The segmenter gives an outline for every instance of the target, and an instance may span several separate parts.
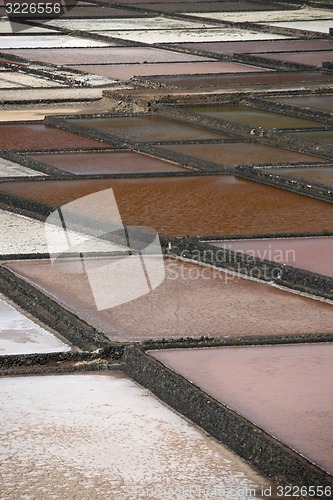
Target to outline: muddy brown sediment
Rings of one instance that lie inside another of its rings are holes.
[[[54,128],[48,125],[42,124],[29,123],[27,124],[0,124],[0,150],[18,150],[33,149],[37,150],[50,149],[79,148],[104,148],[111,146],[96,140],[87,138],[67,131]]]
[[[189,178],[111,179],[93,180],[46,181],[42,183],[30,181],[3,184],[0,191],[6,195],[12,194],[33,201],[55,207],[61,206],[73,200],[98,191],[112,188],[124,223],[130,225],[140,225],[152,227],[163,235],[175,236],[198,235],[226,235],[266,233],[298,233],[311,232],[318,233],[333,231],[333,211],[330,203],[305,197],[301,195],[228,175],[219,176],[193,176]],[[243,203],[242,207],[238,206],[240,198]]]

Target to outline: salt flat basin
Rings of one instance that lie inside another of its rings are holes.
[[[332,447],[333,443],[332,427],[333,423],[333,366],[332,361],[333,343],[307,344],[276,346],[263,346],[233,347],[155,351],[151,351],[151,355],[189,380],[216,399],[257,425],[331,474],[333,473]]]
[[[0,48],[3,49],[48,48],[55,48],[60,47],[64,48],[69,47],[100,47],[107,46],[108,43],[95,40],[90,40],[77,37],[71,37],[64,35],[50,35],[46,36],[40,35],[27,35],[23,36],[13,35],[9,35],[5,37],[1,37],[0,44]]]
[[[302,9],[292,10],[293,9],[287,10],[257,11],[253,10],[248,12],[233,12],[229,13],[223,12],[201,12],[197,14],[191,14],[191,15],[210,19],[235,22],[244,22],[257,23],[261,22],[284,21],[291,22],[289,21],[307,20],[305,21],[321,19],[330,19],[332,16],[332,11],[327,9],[320,9],[305,7],[300,8]],[[223,3],[222,8],[223,10]]]
[[[2,238],[0,242],[0,251],[2,255],[16,255],[27,256],[33,254],[48,254],[51,249],[48,247],[48,243],[46,235],[46,230],[48,231],[48,235],[52,242],[52,246],[55,253],[63,251],[62,240],[62,228],[34,219],[15,213],[0,210],[0,230],[2,234],[6,234],[6,238]],[[104,242],[100,239],[90,237],[89,246],[85,248],[92,252],[100,251],[98,252],[116,251],[120,249],[119,245]],[[69,229],[67,233],[71,240],[73,246],[77,245],[84,242],[87,246],[87,236],[77,231],[73,231]]]
[[[333,57],[332,52],[324,50],[325,51],[309,51],[303,52],[299,51],[295,53],[293,52],[285,52],[270,54],[272,53],[260,53],[257,57],[261,58],[270,59],[276,61],[285,61],[298,64],[303,64],[311,66],[321,67],[324,62],[333,62]]]
[[[270,26],[274,26],[278,27],[287,28],[294,30],[308,31],[328,34],[329,30],[332,26],[332,22],[331,18],[326,20],[317,20],[295,21],[288,21],[274,22],[262,23],[265,24],[269,24]]]
[[[254,490],[269,486],[269,482],[227,449],[156,399],[153,395],[133,382],[121,373],[114,372],[106,374],[95,374],[29,377],[2,378],[0,404],[3,421],[0,432],[2,444],[2,494],[8,498],[28,496],[42,498],[49,492],[62,498],[75,498],[79,490],[81,498],[120,498],[126,500],[142,497],[158,499],[173,498],[172,492],[191,490],[194,499],[201,499],[203,491],[226,490],[237,492],[241,489]],[[170,487],[171,496],[165,496]],[[251,498],[260,498],[255,494]]]
[[[38,176],[43,175],[42,173],[19,164],[9,160],[0,157],[0,177],[23,177]]]
[[[109,32],[103,31],[95,31],[96,34],[112,36],[120,39],[151,44],[156,43],[174,43],[204,41],[255,40],[280,39],[288,38],[287,36],[278,34],[266,33],[259,31],[225,27],[213,28],[200,28],[169,30],[151,30],[153,29],[138,31],[134,30],[132,31],[128,30],[114,31]]]
[[[20,88],[24,89],[28,87],[39,88],[58,87],[62,87],[66,86],[66,84],[53,81],[53,80],[34,75],[21,73],[18,71],[0,71],[0,89],[13,88]],[[1,114],[2,122],[5,115]]]
[[[116,18],[106,19],[108,18],[96,19],[56,19],[44,22],[44,26],[54,26],[76,31],[113,31],[126,30],[130,31],[135,30],[154,30],[158,29],[162,31],[167,30],[192,29],[200,29],[204,27],[215,27],[217,26],[208,22],[198,23],[190,19],[186,20],[170,19],[162,16],[152,17],[146,16],[144,19],[140,18],[132,18],[129,24],[128,19]]]
[[[0,355],[26,354],[39,353],[62,352],[71,350],[71,347],[67,345],[53,334],[42,327],[25,315],[6,300],[7,299],[0,293]]]
[[[194,75],[162,76],[150,77],[154,82],[184,88],[194,89],[200,87],[238,86],[259,85],[257,86],[266,85],[273,86],[279,89],[283,86],[287,86],[289,88],[298,84],[298,89],[301,82],[302,84],[316,83],[321,84],[324,82],[332,82],[333,78],[332,73],[328,72],[315,71],[289,72],[267,72],[266,69],[264,73],[257,72],[247,73],[235,73],[227,75],[220,74],[202,75]]]

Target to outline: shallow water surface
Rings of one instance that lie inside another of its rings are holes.
[[[161,234],[173,236],[243,235],[313,232],[317,233],[333,231],[333,211],[330,203],[230,175],[203,176],[133,179],[110,179],[76,180],[8,182],[1,186],[1,193],[17,195],[27,200],[37,201],[57,208],[71,201],[96,192],[112,188],[124,224],[152,227]]]
[[[231,240],[208,242],[212,245],[217,247],[244,253],[252,257],[271,261],[292,266],[313,272],[328,276],[333,277],[333,237],[321,237],[311,238],[307,238],[291,238]]]
[[[274,128],[302,128],[323,127],[326,125],[320,122],[302,119],[278,113],[265,111],[251,107],[235,105],[222,105],[218,106],[194,106],[183,109],[186,111],[198,113],[209,117],[224,120],[228,120],[239,123],[242,125],[267,128],[271,129]]]
[[[85,118],[67,121],[76,125],[80,125],[104,132],[133,141],[145,142],[166,141],[198,140],[203,139],[217,139],[226,137],[226,134],[221,134],[179,123],[167,119],[149,116],[143,117],[126,117],[104,118],[95,118],[93,119]]]
[[[29,155],[29,157],[59,168],[66,171],[79,174],[101,174],[124,173],[157,172],[164,172],[185,171],[188,170],[172,163],[167,162],[151,156],[129,151],[117,151],[105,152],[104,151],[91,153],[87,152],[83,153],[75,153],[45,154]]]
[[[332,447],[333,443],[332,427],[333,423],[333,366],[332,362],[333,344],[312,344],[277,346],[243,347],[152,351],[151,355],[190,380],[206,392],[280,440],[328,472],[333,473]],[[284,316],[283,321],[287,326],[288,321]]]

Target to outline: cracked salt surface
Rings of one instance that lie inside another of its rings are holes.
[[[63,352],[71,350],[71,347],[65,344],[51,333],[38,325],[14,308],[12,305],[8,304],[4,297],[0,293],[0,355],[26,354],[30,353]]]
[[[148,392],[120,373],[113,372],[107,375],[78,375],[8,378],[2,378],[0,404],[3,423],[0,430],[0,438],[2,443],[1,460],[2,484],[1,495],[8,500],[20,498],[63,498],[132,500],[139,497],[148,499],[203,498],[203,492],[213,492],[217,488],[231,492],[222,497],[226,500],[236,500],[239,489],[252,489],[268,485],[267,481],[239,458],[183,418],[169,409]],[[213,494],[209,498],[222,498]]]
[[[185,260],[165,258],[165,280],[151,292],[131,301],[109,309],[97,311],[94,297],[86,274],[66,274],[51,266],[49,260],[17,261],[4,265],[12,272],[103,333],[111,340],[139,342],[145,340],[187,337],[200,338],[203,334],[218,338],[227,337],[250,337],[280,335],[284,336],[299,335],[313,335],[313,341],[319,333],[326,334],[332,333],[333,310],[331,304],[323,303],[285,289],[280,289],[254,279],[248,279],[206,266],[201,266]],[[113,261],[101,259],[99,261],[101,267]]]

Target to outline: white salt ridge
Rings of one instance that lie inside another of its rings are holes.
[[[33,176],[37,176],[46,175],[39,172],[23,166],[6,159],[0,157],[0,177],[18,177]]]
[[[18,72],[11,72],[0,72],[0,84],[2,88],[12,88],[19,87],[23,88],[28,87],[36,87],[40,88],[53,87],[61,87],[65,86],[65,83],[61,83],[55,82],[50,79],[35,76]]]
[[[3,296],[0,295],[0,355],[7,355],[37,353],[64,352],[71,350],[70,346],[65,344],[51,333],[42,328],[5,301]]]
[[[217,26],[209,23],[195,22],[191,20],[186,21],[174,19],[170,19],[160,16],[162,17],[148,17],[143,19],[139,18],[125,19],[118,18],[106,19],[57,19],[45,22],[44,25],[59,27],[72,30],[95,31],[100,31],[105,30],[109,31],[126,30],[154,30],[159,29],[163,30],[168,29],[168,30],[189,29],[199,29],[205,27],[215,27]]]
[[[18,88],[16,89],[12,89],[0,90],[0,100],[5,102],[12,101],[18,102],[35,101],[39,102],[41,98],[41,93],[40,89],[34,88]],[[42,97],[44,101],[59,99],[65,100],[78,99],[78,89],[73,87],[60,87],[58,88],[44,88]],[[103,88],[89,88],[79,87],[79,99],[101,99]],[[109,79],[107,83],[111,83]]]
[[[1,78],[0,79],[0,89],[11,89],[22,88],[22,86],[16,83],[12,82],[10,82]]]
[[[195,28],[197,29],[177,30],[140,30],[112,31],[109,36],[121,39],[151,44],[158,43],[183,43],[198,42],[221,41],[236,41],[259,40],[285,39],[289,37],[283,35],[267,33],[263,33],[249,30],[243,30],[232,28]],[[96,34],[108,36],[105,31],[97,31]]]
[[[214,12],[186,13],[186,15],[196,17],[232,22],[247,22],[256,23],[261,22],[284,21],[311,20],[322,19],[332,19],[332,11],[323,9],[305,8],[296,10],[269,11],[231,12]]]
[[[238,499],[237,492],[241,489],[253,490],[257,487],[268,486],[267,481],[232,453],[160,402],[156,398],[123,375],[114,372],[107,375],[78,375],[8,378],[2,378],[0,404],[3,424],[0,429],[0,439],[3,444],[0,469],[2,473],[2,495],[8,498],[43,498],[46,491],[54,498],[72,498],[89,499],[114,498],[122,500],[132,500],[137,498],[166,499],[200,499],[211,492],[210,498]],[[231,492],[225,495],[211,495],[216,488]]]
[[[29,120],[39,121],[43,121],[46,115],[75,114],[82,114],[84,108],[84,104],[75,106],[75,105],[64,107],[62,103],[60,104],[54,104],[49,107],[37,106],[24,108],[23,105],[21,109],[10,109],[10,107],[1,111],[1,114],[3,121],[11,122]],[[36,175],[40,175],[40,173],[36,171]],[[0,81],[0,87],[1,85],[1,79]]]
[[[56,31],[50,28],[46,27],[47,28],[36,26],[31,26],[21,23],[14,23],[8,22],[10,21],[5,18],[0,18],[0,34],[18,33],[17,32],[17,30],[21,30],[25,33],[48,33],[52,32],[56,33]]]
[[[333,27],[333,19],[329,20],[305,21],[276,22],[275,23],[271,22],[262,24],[268,24],[271,26],[307,31],[314,32],[329,34],[329,30]]]
[[[0,211],[0,234],[6,234],[5,238],[0,239],[0,252],[5,255],[16,254],[20,254],[49,253],[49,248],[46,240],[45,229],[45,223],[22,215],[5,211]],[[111,251],[124,250],[125,248],[118,245],[114,245],[94,238],[89,238],[89,243],[87,243],[87,236],[72,231],[68,231],[68,235],[73,246],[77,246],[84,243],[84,251],[89,252],[107,252]],[[57,249],[55,244],[59,239],[59,242],[63,242],[63,230],[55,226],[47,225],[54,236],[52,239],[53,246],[52,251],[56,253]],[[58,251],[61,252],[62,248],[59,243],[59,247]]]

